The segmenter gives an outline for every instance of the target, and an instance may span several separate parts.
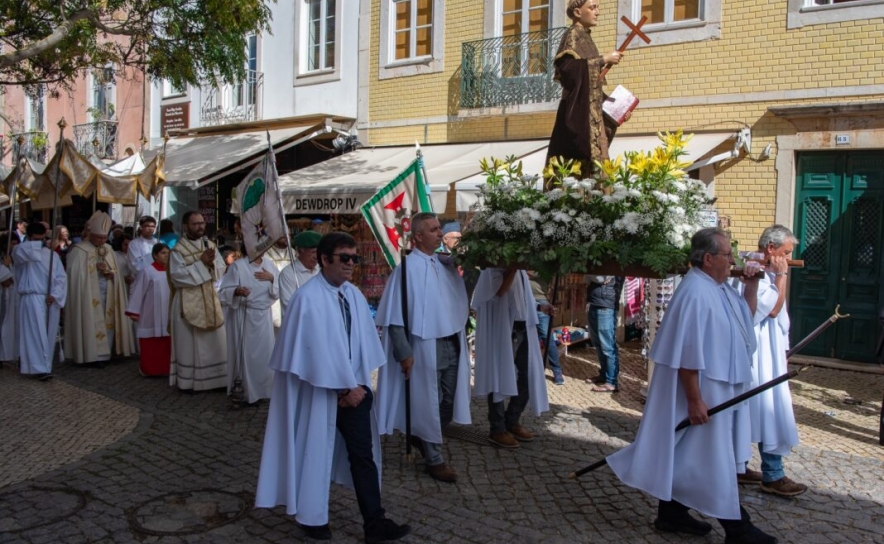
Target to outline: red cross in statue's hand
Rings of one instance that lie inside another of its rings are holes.
[[[632,23],[626,16],[622,16],[620,20],[632,30],[621,45],[616,51],[624,52],[633,39],[638,36],[646,43],[650,43],[650,38],[640,30],[647,20],[647,16],[643,16],[637,25]],[[603,68],[598,79],[603,80],[605,75],[610,69],[612,65],[608,64]]]

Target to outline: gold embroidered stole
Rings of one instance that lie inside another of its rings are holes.
[[[183,319],[196,328],[204,330],[214,330],[224,325],[223,311],[220,300],[214,287],[214,266],[209,266],[209,270],[212,278],[198,286],[176,287],[175,291],[181,291],[181,315]],[[189,240],[185,237],[181,237],[172,251],[179,253],[183,257],[186,267],[198,262],[204,249],[194,242]],[[215,249],[214,245],[210,242],[208,247]]]

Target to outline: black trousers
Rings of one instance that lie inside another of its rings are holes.
[[[338,407],[337,411],[336,426],[343,438],[347,449],[349,463],[358,505],[366,528],[372,522],[384,516],[385,511],[381,506],[379,473],[372,454],[372,441],[370,413],[373,401],[372,391],[367,386],[362,386],[366,393],[364,400],[356,407]]]
[[[517,375],[517,396],[510,398],[508,404],[504,407],[504,401],[493,402],[494,393],[488,394],[488,415],[491,432],[501,432],[520,424],[520,418],[528,404],[529,400],[528,371],[528,343],[526,326],[524,321],[516,321],[514,325],[512,335],[513,342],[516,347],[514,357],[514,363]]]

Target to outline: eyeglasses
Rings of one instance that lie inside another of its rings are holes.
[[[338,256],[341,263],[346,264],[350,263],[351,261],[355,264],[359,264],[361,257],[356,254],[339,253],[335,254],[332,254],[332,256]]]
[[[729,252],[725,253],[715,253],[712,255],[722,256],[724,256],[729,259],[735,258],[733,252]]]

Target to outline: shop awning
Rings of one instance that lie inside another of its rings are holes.
[[[359,213],[359,208],[381,187],[391,181],[415,159],[415,146],[390,146],[386,147],[363,148],[293,172],[280,177],[280,186],[286,213],[302,214]],[[435,209],[440,212],[444,211],[449,185],[480,173],[480,159],[490,157],[503,158],[511,155],[522,157],[546,148],[547,140],[517,141],[425,145],[421,147]]]
[[[239,170],[243,170],[258,163],[263,157],[268,145],[268,131],[257,130],[238,133],[210,134],[197,136],[172,138],[167,142],[164,169],[167,186],[181,186],[197,188]],[[269,130],[270,141],[276,153],[307,139],[331,132],[331,128],[322,122]]]
[[[706,160],[708,154],[724,142],[737,136],[738,132],[695,133],[686,148],[687,154],[683,159],[693,164],[687,171],[732,157],[732,154],[724,154]],[[619,136],[615,138],[609,150],[609,156],[614,157],[628,151],[650,152],[661,144],[660,139],[655,135]],[[480,173],[469,178],[461,180],[456,184],[457,200],[457,211],[468,211],[472,205],[477,202],[479,194],[479,188],[485,184],[485,176]],[[521,159],[524,172],[528,174],[540,174],[545,166],[547,147],[544,142],[543,147],[527,155]]]

